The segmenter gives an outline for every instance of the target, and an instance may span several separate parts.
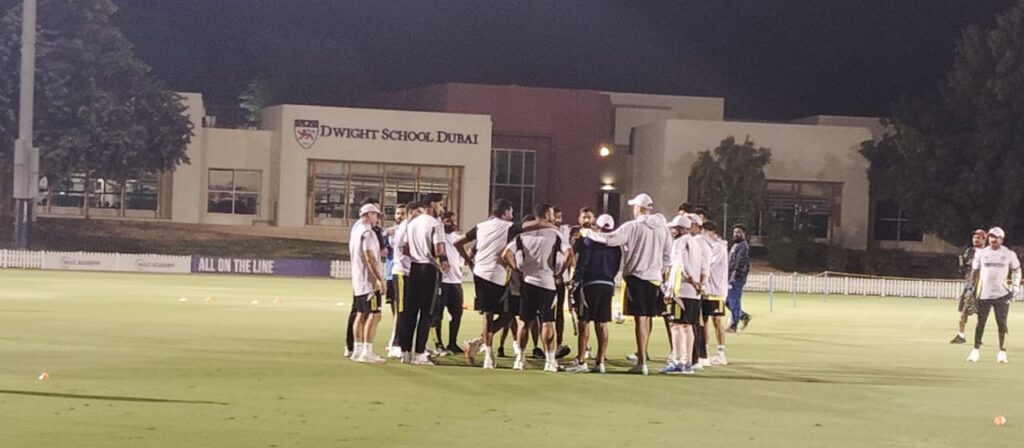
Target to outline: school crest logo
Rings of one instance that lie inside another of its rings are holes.
[[[310,149],[316,142],[319,136],[319,128],[320,128],[318,120],[300,120],[296,119],[294,123],[294,134],[297,141],[303,149]]]

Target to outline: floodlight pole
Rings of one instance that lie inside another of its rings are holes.
[[[38,192],[39,150],[33,146],[33,126],[36,42],[36,20],[37,0],[24,0],[23,5],[22,38],[20,80],[19,134],[15,143],[14,160],[14,196],[16,209],[15,230],[15,240],[16,248],[26,250],[30,248],[33,205]]]

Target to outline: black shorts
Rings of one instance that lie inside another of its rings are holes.
[[[631,316],[657,316],[662,314],[665,310],[665,305],[660,288],[652,282],[630,276],[625,278],[626,287],[625,290],[625,298],[623,308],[623,314]]]
[[[387,280],[386,289],[385,299],[387,304],[391,304],[395,303],[398,296],[397,286],[399,282],[397,274],[391,279]]]
[[[611,321],[612,309],[612,300],[615,290],[614,286],[601,284],[594,284],[585,286],[577,290],[576,307],[580,320],[588,322],[606,323]]]
[[[673,322],[681,324],[698,325],[700,322],[702,310],[701,302],[699,299],[677,298],[672,301],[668,306],[670,314],[669,319]],[[681,307],[679,302],[683,302]]]
[[[507,288],[505,285],[499,285],[482,278],[478,276],[474,276],[475,299],[474,304],[475,309],[484,313],[500,314],[506,311],[503,301],[503,296],[505,296]],[[518,309],[513,309],[510,311],[515,311]]]
[[[461,284],[442,283],[440,286],[440,294],[436,303],[432,314],[436,316],[442,316],[445,308],[450,311],[456,308],[462,309],[463,303],[463,292]]]
[[[725,315],[725,302],[716,300],[702,299],[701,302],[702,314],[704,318],[723,316]]]
[[[556,321],[556,310],[557,306],[556,291],[542,288],[523,282],[521,289],[522,296],[519,311],[520,318],[526,322],[539,317],[540,322],[552,322]]]
[[[356,312],[362,314],[381,313],[381,298],[380,294],[374,293],[370,293],[354,297],[354,301]]]

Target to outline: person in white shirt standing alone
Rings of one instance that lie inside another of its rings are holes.
[[[966,361],[978,363],[985,327],[989,314],[994,310],[998,330],[999,348],[997,355],[997,363],[1007,363],[1008,359],[1005,349],[1005,335],[1007,331],[1007,320],[1010,303],[1020,295],[1021,273],[1021,264],[1016,253],[1004,246],[1005,232],[1002,228],[996,227],[988,232],[989,246],[976,252],[972,266],[972,276],[975,285],[980,280],[981,290],[977,306],[977,322],[974,347]],[[1011,278],[1011,287],[1007,287],[1007,278]]]

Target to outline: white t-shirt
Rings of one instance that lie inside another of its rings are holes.
[[[509,240],[509,233],[513,226],[513,222],[494,217],[489,219],[480,223],[470,232],[469,237],[475,239],[475,247],[474,264],[473,271],[474,275],[498,285],[505,285],[508,281],[508,273],[501,259],[501,255]]]
[[[699,299],[700,295],[695,287],[690,282],[685,281],[688,277],[699,284],[702,276],[706,278],[710,272],[710,253],[707,245],[698,238],[687,234],[673,240],[672,249],[672,267],[670,275],[676,297],[692,299]]]
[[[394,262],[392,268],[392,274],[406,276],[409,274],[411,266],[411,258],[406,253],[405,247],[407,244],[407,232],[409,220],[405,220],[395,229],[394,233],[392,250],[395,251]]]
[[[1007,296],[1011,292],[1007,286],[1007,282],[1011,270],[1021,269],[1021,264],[1016,253],[1004,246],[997,250],[988,247],[976,251],[971,269],[980,270],[981,293],[979,299],[984,300],[998,299]]]
[[[559,252],[563,252],[568,249],[568,243],[561,238],[560,232],[554,229],[542,229],[534,231],[521,233],[517,238],[513,240],[505,247],[509,250],[521,254],[521,258],[517,255],[518,268],[523,274],[523,282],[544,289],[555,291],[556,287],[555,275],[557,267],[556,257]]]
[[[355,297],[373,293],[373,283],[375,279],[369,266],[364,258],[364,252],[369,251],[373,254],[370,261],[377,264],[378,273],[383,271],[380,261],[380,242],[375,232],[360,221],[357,225],[353,225],[349,243],[352,277],[352,283]]]
[[[443,224],[440,220],[425,213],[412,220],[406,231],[406,239],[409,249],[409,255],[412,263],[433,264],[435,256],[434,251],[435,244],[443,244],[445,235],[444,231]]]
[[[461,284],[463,279],[463,269],[464,261],[455,248],[454,243],[461,238],[462,235],[456,232],[445,234],[445,248],[449,263],[449,269],[442,274],[442,282],[448,284]]]
[[[707,291],[710,296],[715,296],[722,299],[728,292],[728,244],[720,238],[715,239],[705,236],[704,241],[706,242],[710,252],[710,272],[707,281]]]

